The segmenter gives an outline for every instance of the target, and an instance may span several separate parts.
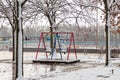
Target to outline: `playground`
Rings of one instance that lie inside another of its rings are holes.
[[[79,45],[78,47],[78,43],[74,41],[74,36],[72,32],[54,32],[53,35],[53,48],[51,48],[51,41],[49,32],[41,32],[38,40],[35,40],[30,42],[28,41],[26,46],[26,42],[25,40],[24,47],[23,60],[24,80],[73,80],[74,78],[70,76],[74,76],[78,79],[76,80],[87,80],[89,79],[85,77],[89,77],[90,80],[96,80],[94,79],[101,80],[119,80],[119,76],[117,75],[120,75],[119,70],[120,70],[120,66],[119,61],[120,63],[119,53],[111,49],[111,52],[116,53],[116,55],[113,55],[114,58],[111,57],[111,65],[105,67],[105,59],[106,55],[105,54],[105,50],[100,48],[101,47],[96,48],[96,46],[91,43],[87,43],[83,45],[83,42],[80,47]],[[0,51],[0,75],[2,79],[3,80],[12,80],[13,75],[12,70],[12,59],[13,53],[12,55],[12,50],[11,46],[6,50]],[[9,42],[5,43],[4,41],[3,45],[11,45]],[[119,51],[119,50],[120,49],[116,50]]]
[[[120,0],[0,0],[0,15],[1,13],[0,22],[0,80],[120,80]]]

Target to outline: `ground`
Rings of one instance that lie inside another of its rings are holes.
[[[35,57],[35,54],[37,53],[25,52],[24,55],[24,80],[75,80],[94,80],[119,80],[120,78],[120,59],[118,58],[111,59],[111,65],[109,66],[104,66],[105,62],[105,54],[89,54],[79,53],[78,56],[79,60],[80,58],[80,62],[72,64],[53,64],[44,64],[36,63],[38,64],[33,64],[32,61]],[[1,51],[0,54],[0,80],[12,80],[12,66],[11,62],[12,58],[12,53],[7,51]],[[38,58],[44,58],[45,56],[45,54],[44,53],[40,53]],[[74,58],[74,54],[71,54],[70,57],[70,59],[72,59]],[[66,58],[66,55],[65,55],[62,57]]]

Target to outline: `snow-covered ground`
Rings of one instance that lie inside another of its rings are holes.
[[[68,72],[59,72],[61,73],[53,72],[47,73],[40,75],[42,76],[38,75],[37,75],[33,77],[28,79],[29,80],[120,80],[120,68],[113,66],[115,67],[107,67],[101,66],[99,67],[93,68],[81,69],[76,71]]]
[[[68,64],[67,65],[63,64],[58,65],[56,64],[51,65],[39,64],[33,64],[31,63],[32,61],[35,57],[35,53],[30,53],[26,52],[24,55],[24,80],[120,80],[120,60],[119,58],[113,59],[111,59],[111,65],[106,67],[104,66],[105,60],[105,55],[103,54],[84,54],[82,53],[78,55],[78,59],[79,58],[81,62],[80,63]],[[11,61],[12,57],[12,53],[7,51],[2,52],[1,50],[0,55],[0,80],[12,80],[12,66]],[[70,58],[74,58],[74,56],[75,55],[71,54]],[[44,55],[42,52],[42,56]],[[66,57],[65,55],[62,57]],[[39,57],[40,59],[40,56]]]

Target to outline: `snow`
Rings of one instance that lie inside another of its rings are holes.
[[[18,0],[21,5],[25,0]]]
[[[25,61],[24,68],[24,80],[120,80],[120,60],[119,58],[111,59],[111,61],[112,65],[108,66],[104,66],[105,60],[105,56],[103,53],[102,55],[98,54],[84,54],[82,53],[77,56],[80,58],[81,63],[70,64],[66,65],[65,64],[59,65],[54,64],[54,65],[31,64],[31,59],[32,61],[35,57],[35,53],[28,53],[30,52],[24,54],[24,63]],[[12,55],[11,57],[11,52],[0,52],[0,80],[12,80],[12,64],[8,62],[10,62]]]
[[[100,66],[102,67],[93,68],[83,69],[76,71],[64,73],[53,73],[45,75],[48,76],[46,78],[42,77],[44,78],[40,78],[37,80],[75,80],[73,79],[78,80],[89,80],[87,79],[92,80],[119,80],[120,79],[119,74],[120,76],[120,69],[117,67],[108,67]],[[113,74],[112,71],[112,70],[114,70]]]
[[[120,78],[120,68],[114,66],[110,67],[106,67],[103,66],[94,68],[83,69],[71,72],[56,73],[54,72],[45,74],[44,77],[40,77],[36,76],[37,79],[35,80],[75,80],[73,79],[78,80],[119,80]],[[33,79],[28,79],[31,80]]]

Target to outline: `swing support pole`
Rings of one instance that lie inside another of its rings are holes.
[[[35,60],[36,59],[38,58],[38,54],[40,46],[41,41],[43,41],[44,49],[46,50],[46,47],[43,35],[43,33],[40,34],[40,35],[38,47],[36,54]],[[47,58],[48,60],[48,56],[46,51],[46,60]]]

